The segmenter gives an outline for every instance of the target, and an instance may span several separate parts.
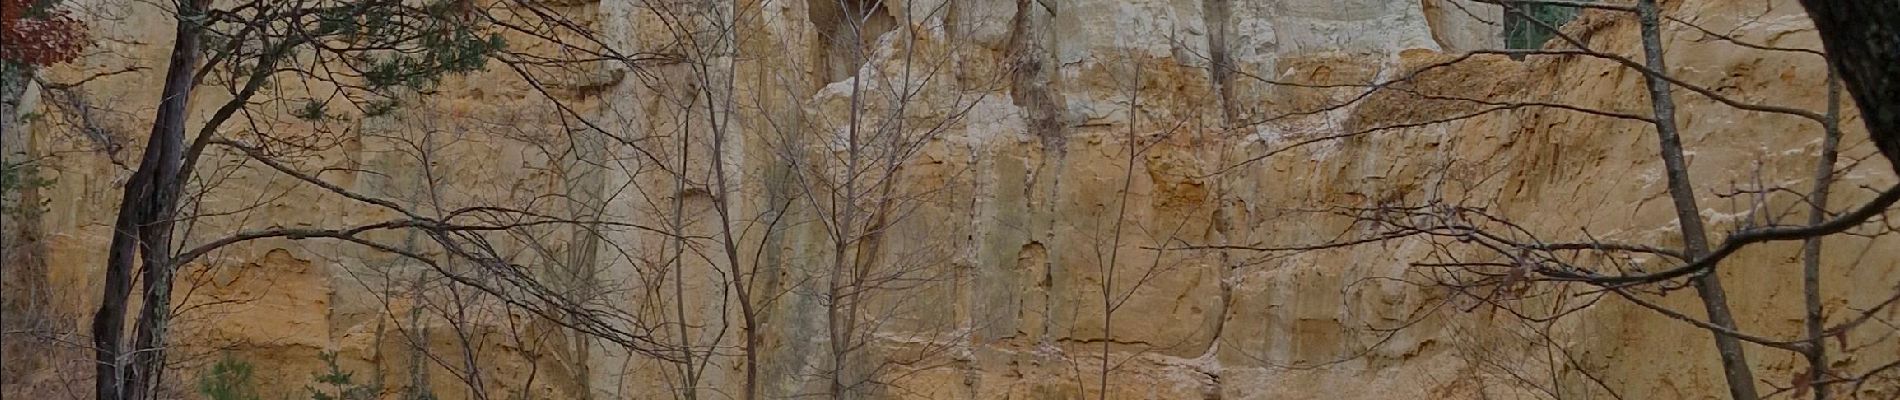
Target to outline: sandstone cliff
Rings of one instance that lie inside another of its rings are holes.
[[[420,385],[449,398],[674,398],[691,376],[701,397],[735,397],[744,381],[744,322],[730,279],[744,275],[757,313],[759,394],[772,398],[826,393],[828,375],[849,376],[866,398],[1607,398],[1722,398],[1726,387],[1708,331],[1587,287],[1540,283],[1518,306],[1538,313],[1576,309],[1555,321],[1531,320],[1430,283],[1436,273],[1416,264],[1473,252],[1418,238],[1303,251],[1255,251],[1240,247],[1294,247],[1364,238],[1376,229],[1328,210],[1438,201],[1484,208],[1541,237],[1681,245],[1649,124],[1553,107],[1492,108],[1495,104],[1541,102],[1648,116],[1641,74],[1600,58],[1463,54],[1498,47],[1497,6],[1458,0],[1195,0],[637,1],[601,0],[497,5],[556,11],[595,34],[591,38],[511,36],[524,54],[568,55],[605,49],[656,56],[637,63],[604,61],[501,67],[453,79],[394,114],[308,122],[286,117],[297,101],[257,101],[252,123],[226,127],[229,137],[299,137],[290,166],[338,187],[437,215],[465,207],[502,205],[601,223],[530,226],[485,237],[508,263],[657,344],[689,343],[692,367],[579,332],[440,275],[493,276],[481,266],[455,262],[418,232],[386,231],[365,237],[445,260],[435,267],[353,243],[322,239],[254,241],[215,252],[181,272],[176,395],[195,399],[190,377],[224,353],[254,362],[269,393],[298,393],[327,350],[391,398]],[[82,347],[120,186],[134,164],[163,71],[148,69],[91,78],[82,86],[29,88],[25,135],[7,132],[7,152],[37,158],[51,184],[21,195],[47,201],[44,212],[8,217],[8,297],[8,334],[7,375],[6,394],[82,395],[91,362]],[[1743,47],[1718,36],[1775,48],[1820,48],[1795,2],[1664,1],[1670,74],[1737,100],[1812,110],[1826,109],[1825,63],[1814,54]],[[1705,217],[1717,236],[1769,214],[1805,208],[1794,196],[1745,194],[1766,185],[1806,191],[1823,135],[1812,120],[1741,110],[1679,89],[1679,119]],[[353,226],[398,217],[225,151],[204,160],[186,246],[248,228]],[[1753,246],[1721,265],[1739,327],[1771,337],[1799,337],[1802,327],[1799,242]],[[1838,236],[1827,241],[1823,300],[1836,322],[1888,300],[1900,279],[1900,252],[1893,237]],[[171,17],[144,3],[97,2],[97,54],[42,74],[52,84],[164,60]],[[1894,180],[1854,124],[1848,124],[1846,172],[1833,205],[1857,204]],[[1869,324],[1841,336],[1836,368],[1861,372],[1900,359],[1892,327]],[[835,365],[831,285],[841,264],[866,265],[851,299],[860,342],[844,366]],[[1601,51],[1632,56],[1640,51],[1634,19],[1591,10],[1564,29]],[[1749,354],[1763,393],[1790,386],[1807,367],[1800,354],[1753,345]],[[1642,297],[1697,319],[1702,307],[1691,290]],[[271,99],[303,99],[330,89],[321,82],[284,82],[272,87]],[[206,89],[194,103],[201,119],[231,94]],[[1861,388],[1868,395],[1894,395],[1892,383]]]

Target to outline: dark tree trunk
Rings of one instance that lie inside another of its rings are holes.
[[[125,186],[109,250],[101,302],[92,322],[92,333],[96,354],[95,397],[100,400],[115,400],[120,397],[121,379],[119,358],[128,297],[131,289],[132,257],[136,253],[138,225],[143,218],[140,214],[151,185],[149,162],[156,158],[149,155],[152,149],[148,146],[148,154]]]
[[[1896,173],[1900,173],[1900,1],[1886,0],[1801,0],[1821,36],[1827,52],[1838,70],[1861,113],[1865,125],[1875,145],[1890,162]]]
[[[157,113],[139,166],[126,183],[108,255],[105,283],[101,305],[94,317],[93,333],[97,359],[96,398],[103,400],[141,399],[151,397],[163,362],[163,333],[169,311],[172,267],[170,245],[173,215],[177,201],[184,148],[184,129],[194,82],[192,78],[200,57],[199,27],[195,17],[207,4],[204,0],[179,3],[176,36]],[[131,354],[125,354],[122,338],[131,288],[135,254],[143,261],[144,300]]]

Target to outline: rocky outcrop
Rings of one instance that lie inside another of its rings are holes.
[[[521,70],[497,68],[445,82],[438,94],[393,116],[266,126],[285,135],[339,140],[295,164],[341,187],[433,210],[502,203],[603,223],[525,230],[494,243],[540,279],[588,306],[616,310],[625,328],[698,349],[701,396],[723,396],[743,385],[742,328],[719,235],[725,208],[758,310],[760,393],[771,397],[825,393],[828,373],[862,378],[865,398],[1474,398],[1613,390],[1630,398],[1715,398],[1725,387],[1706,331],[1609,297],[1553,322],[1529,322],[1419,281],[1435,244],[1414,239],[1289,253],[1231,249],[1311,245],[1364,236],[1368,228],[1323,211],[1329,207],[1390,205],[1439,200],[1485,207],[1539,235],[1678,245],[1653,135],[1644,123],[1550,107],[1488,108],[1504,102],[1544,102],[1647,115],[1640,73],[1589,57],[1460,56],[1464,51],[1496,47],[1497,7],[1456,0],[1158,0],[776,1],[724,3],[609,1],[547,4],[597,33],[595,47],[690,56],[682,60]],[[395,395],[408,388],[542,398],[657,398],[682,393],[680,365],[583,335],[442,281],[434,269],[359,245],[319,240],[270,240],[232,247],[189,267],[181,290],[180,377],[227,351],[253,361],[272,387],[299,388],[327,350]],[[1792,0],[1757,6],[1710,0],[1668,1],[1667,42],[1675,76],[1745,101],[1822,110],[1825,65],[1809,53],[1753,50],[1714,38],[1712,31],[1768,47],[1819,48],[1818,40]],[[63,118],[32,121],[31,155],[50,157],[49,210],[24,221],[45,236],[34,255],[47,264],[45,312],[70,321],[39,332],[52,340],[87,320],[113,212],[110,201],[133,161],[106,155]],[[1729,194],[1761,182],[1803,189],[1822,135],[1810,120],[1744,111],[1684,92],[1679,119],[1711,228],[1733,230],[1755,211],[1796,209],[1794,199],[1771,196],[1759,204]],[[190,228],[199,238],[262,226],[335,227],[395,217],[262,168],[234,153],[206,165],[205,218]],[[1769,244],[1742,252],[1721,267],[1743,328],[1790,338],[1801,328],[1798,244]],[[1842,313],[1873,306],[1891,293],[1899,253],[1892,237],[1844,237],[1828,242],[1826,305]],[[877,267],[858,304],[865,342],[849,366],[832,365],[827,286],[839,256]],[[147,70],[99,78],[84,85],[109,133],[126,142],[156,95]],[[1637,55],[1635,21],[1591,11],[1565,29],[1600,50]],[[40,370],[7,378],[7,393],[55,393],[89,366],[78,351],[49,353]],[[166,46],[148,41],[107,43],[111,53],[49,75],[67,81],[160,59]],[[1751,357],[1766,392],[1806,368],[1799,355],[1755,347]],[[1851,368],[1893,362],[1897,341],[1855,337],[1836,364]],[[888,194],[845,191],[846,161],[857,150],[872,167],[864,187],[892,181]],[[163,17],[134,12],[101,36],[142,37],[165,31]],[[841,197],[864,209],[850,219],[868,239],[836,251]],[[1892,184],[1884,169],[1860,165],[1843,188]],[[1650,297],[1676,310],[1700,310],[1692,292]],[[392,232],[376,240],[429,252],[429,239]],[[1849,156],[1872,154],[1861,133],[1849,132]],[[1872,196],[1851,188],[1836,197],[1837,208]],[[689,239],[684,253],[669,233],[675,220]],[[1525,302],[1559,308],[1583,300]],[[319,88],[281,88],[287,98]]]

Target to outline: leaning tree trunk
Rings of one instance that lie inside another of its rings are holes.
[[[1671,84],[1652,74],[1645,77],[1650,97],[1670,194],[1677,216],[1684,243],[1684,253],[1691,259],[1698,259],[1710,253],[1706,230],[1697,203],[1675,119],[1675,104],[1670,94]],[[1759,398],[1752,373],[1740,340],[1724,332],[1711,330],[1722,365],[1725,378],[1732,400],[1754,400]],[[1725,291],[1716,272],[1711,270],[1690,280],[1701,298],[1710,324],[1733,331],[1737,326],[1727,302]],[[1661,40],[1659,11],[1655,0],[1639,0],[1637,4],[1640,21],[1645,64],[1659,74],[1668,73]]]
[[[1900,173],[1900,1],[1884,0],[1802,0],[1820,35],[1830,58],[1840,73],[1859,110],[1873,142],[1891,164],[1896,173]]]
[[[150,397],[163,362],[162,350],[164,318],[168,316],[172,268],[170,247],[172,223],[179,187],[176,183],[183,163],[185,121],[194,83],[192,78],[200,57],[200,28],[195,17],[209,1],[179,2],[175,40],[157,113],[139,166],[125,184],[108,255],[105,284],[100,307],[94,317],[93,333],[96,350],[96,398],[102,400],[130,400]],[[134,254],[143,261],[144,302],[132,354],[124,354],[122,339],[132,281]]]

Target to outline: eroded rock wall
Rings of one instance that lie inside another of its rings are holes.
[[[1645,123],[1545,107],[1478,112],[1500,102],[1553,102],[1647,116],[1640,73],[1589,57],[1459,57],[1461,51],[1496,47],[1498,8],[1466,1],[1170,0],[768,1],[727,3],[609,1],[550,4],[596,32],[600,47],[689,57],[633,67],[603,63],[522,72],[499,68],[450,81],[426,103],[399,115],[347,123],[349,141],[298,162],[337,185],[438,210],[495,202],[658,229],[560,228],[503,248],[546,280],[634,318],[625,327],[698,348],[700,396],[732,395],[743,384],[742,337],[725,251],[710,240],[732,225],[758,310],[760,393],[772,397],[825,393],[829,374],[851,376],[873,398],[1484,398],[1617,392],[1632,398],[1716,398],[1724,388],[1710,336],[1697,328],[1612,297],[1553,323],[1531,323],[1416,283],[1434,243],[1412,240],[1299,252],[1208,249],[1212,246],[1297,247],[1364,235],[1367,229],[1322,210],[1439,200],[1488,208],[1542,236],[1678,245],[1653,133]],[[180,365],[183,377],[226,349],[260,364],[272,385],[295,389],[318,367],[317,351],[339,351],[346,365],[386,383],[391,397],[414,386],[493,396],[659,398],[675,396],[686,371],[666,361],[511,312],[493,299],[466,301],[422,266],[348,243],[279,240],[232,247],[191,268]],[[30,154],[54,157],[48,211],[26,220],[41,232],[53,313],[71,333],[88,319],[117,190],[136,151],[103,152],[107,142],[136,147],[160,71],[144,70],[87,83],[100,127],[87,132],[74,117],[36,120]],[[1792,198],[1770,197],[1762,204],[1722,195],[1761,181],[1804,189],[1821,136],[1812,120],[1737,110],[1682,91],[1680,119],[1706,217],[1717,232],[1735,229],[1751,209],[1790,210]],[[1824,110],[1824,65],[1812,54],[1746,49],[1679,22],[1664,32],[1674,75],[1739,100]],[[393,218],[228,155],[207,168],[220,184],[200,204],[230,214],[203,222],[202,233],[268,226],[336,226]],[[1798,246],[1773,243],[1742,252],[1721,267],[1741,326],[1787,338],[1800,332]],[[1666,1],[1668,14],[1747,42],[1782,47],[1820,47],[1794,2]],[[1828,242],[1826,304],[1841,311],[1870,307],[1892,292],[1900,256],[1891,238],[1841,237]],[[875,261],[884,280],[860,299],[864,344],[843,368],[832,364],[827,288],[839,257]],[[888,214],[854,213],[850,224],[877,227],[878,246],[836,248],[840,195],[854,149],[868,162],[900,161],[861,182],[892,181]],[[1637,55],[1634,20],[1589,12],[1565,31],[1606,52]],[[164,44],[105,41],[113,54],[46,75],[67,81],[163,57]],[[69,351],[29,376],[8,377],[9,391],[55,393],[88,370],[83,352]],[[1784,383],[1806,367],[1793,353],[1751,346],[1758,378]],[[101,36],[134,38],[169,30],[164,18],[132,11]],[[1900,347],[1872,339],[1835,363],[1850,368],[1892,362]],[[1859,166],[1843,187],[1890,185],[1884,168]],[[1700,310],[1694,295],[1680,292],[1655,299],[1676,310]],[[1359,99],[1366,85],[1409,77],[1412,82]],[[1848,156],[1872,154],[1861,133],[1849,129]],[[693,237],[686,251],[667,231],[677,223]],[[426,241],[393,233],[377,240],[426,247]],[[1834,203],[1850,205],[1871,195],[1849,188]],[[287,123],[283,133],[318,129]]]

